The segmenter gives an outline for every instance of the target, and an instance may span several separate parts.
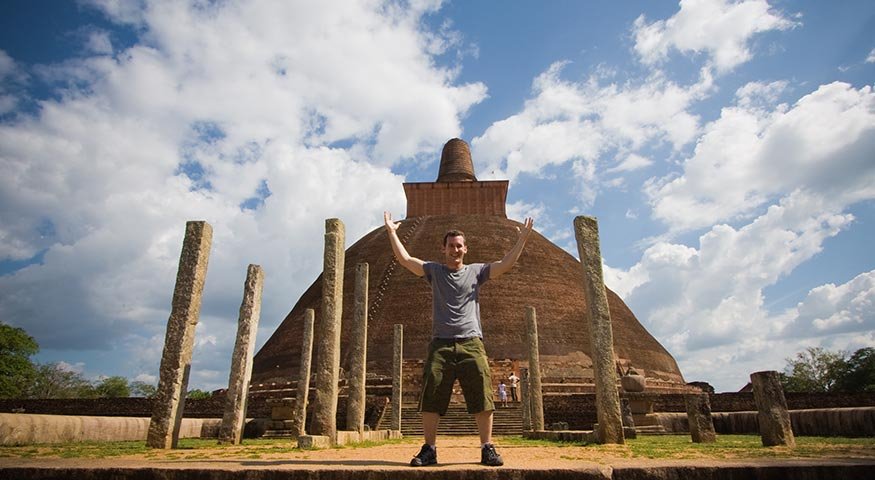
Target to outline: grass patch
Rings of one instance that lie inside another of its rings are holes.
[[[565,447],[580,446],[584,444],[578,442],[558,441],[542,439],[530,439],[517,436],[501,436],[498,442],[501,446],[530,447]]]
[[[688,435],[669,435],[665,436],[642,436],[626,442],[633,457],[660,459],[664,458],[681,459],[709,458],[716,459],[757,458],[794,458],[827,457],[838,458],[871,457],[875,456],[875,438],[810,437],[796,437],[797,448],[777,447],[763,447],[759,435],[718,435],[716,443],[693,443]]]
[[[88,442],[75,442],[59,444],[44,444],[21,446],[0,446],[0,457],[23,458],[55,457],[64,458],[107,458],[133,456],[149,459],[198,459],[240,457],[252,458],[251,455],[278,454],[300,451],[293,442],[262,439],[250,439],[239,445],[219,445],[215,439],[180,439],[177,448],[172,450],[151,449],[142,441]]]
[[[395,445],[411,443],[411,438],[405,439],[390,439],[378,441],[369,440],[332,447],[335,449],[350,449],[367,448],[388,445]]]
[[[645,436],[629,440],[623,445],[606,445],[527,439],[515,436],[497,437],[498,448],[529,448],[536,449],[561,448],[556,457],[566,460],[581,460],[605,463],[618,459],[713,459],[717,460],[771,458],[875,458],[875,438],[811,437],[796,437],[797,447],[793,449],[782,447],[762,447],[759,435],[718,435],[716,444],[693,444],[688,435]],[[177,450],[149,449],[143,441],[113,442],[88,442],[15,446],[0,446],[0,458],[135,458],[159,461],[167,460],[258,459],[285,458],[309,459],[309,453],[298,448],[293,441],[272,439],[245,439],[242,445],[220,445],[213,439],[181,439]],[[380,441],[369,441],[341,446],[334,449],[363,449],[388,445],[403,445],[420,442],[418,437]]]

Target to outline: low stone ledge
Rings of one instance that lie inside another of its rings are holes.
[[[301,435],[297,437],[298,448],[304,449],[323,448],[329,448],[333,446],[330,437],[318,435]]]
[[[570,430],[537,430],[535,431],[528,431],[523,433],[523,437],[529,439],[557,441],[570,442],[596,443],[595,433],[592,431]]]
[[[612,480],[667,480],[684,479],[707,480],[769,479],[803,479],[818,480],[822,479],[849,480],[863,480],[870,479],[874,462],[862,460],[846,460],[818,459],[804,460],[788,459],[779,461],[753,461],[728,463],[726,462],[702,461],[697,464],[643,465],[613,465],[611,476]]]
[[[328,436],[309,435],[305,435],[298,437],[298,447],[303,449],[320,448],[329,448],[333,446],[340,446],[368,441],[376,442],[402,438],[403,436],[399,430],[377,430],[360,432],[354,431],[337,431],[337,436],[336,445],[332,445]]]
[[[727,462],[701,461],[693,462],[643,462],[639,464],[627,463],[594,467],[543,469],[470,467],[450,468],[370,467],[301,469],[275,468],[213,468],[201,466],[181,467],[73,467],[69,466],[47,467],[26,466],[0,467],[0,477],[21,480],[44,480],[66,478],[85,480],[235,480],[240,479],[277,480],[282,479],[299,480],[384,480],[400,478],[410,479],[487,480],[535,479],[556,480],[669,480],[684,479],[707,480],[734,480],[743,478],[774,479],[831,479],[858,480],[869,479],[875,462],[863,460],[810,459],[802,460]]]
[[[17,414],[0,413],[0,445],[26,445],[40,443],[59,443],[89,441],[137,441],[146,439],[150,418],[122,417],[79,416],[30,414],[23,413]],[[222,419],[199,419],[183,418],[180,430],[180,438],[216,438]]]

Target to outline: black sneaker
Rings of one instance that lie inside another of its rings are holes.
[[[437,464],[436,449],[425,443],[421,448],[420,452],[411,460],[410,465],[415,467],[433,465]]]
[[[489,466],[502,466],[503,462],[502,458],[495,449],[494,445],[490,444],[487,444],[482,447],[481,452],[481,464]]]

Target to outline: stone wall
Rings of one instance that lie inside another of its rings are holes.
[[[567,422],[570,429],[590,430],[596,421],[595,394],[576,394],[553,395],[549,394],[544,396],[545,425],[560,422]],[[841,393],[788,393],[786,396],[789,410],[834,409],[856,407],[875,407],[875,395],[868,393],[845,394]],[[710,395],[711,407],[712,412],[739,412],[756,411],[752,393],[722,393]],[[654,396],[654,412],[665,412],[686,413],[683,394],[659,394]]]
[[[138,441],[145,440],[151,419],[144,417],[133,418],[125,417],[83,416],[25,414],[14,414],[0,413],[0,445],[21,445],[91,441]],[[217,419],[199,419],[187,418],[182,420],[180,431],[180,438],[213,438],[217,436],[221,421]]]
[[[828,408],[841,408],[871,406],[875,406],[875,395],[868,393],[785,393],[788,409],[793,410]],[[710,399],[712,412],[756,411],[753,393],[718,393],[710,395]],[[680,394],[661,394],[656,396],[654,404],[654,411],[661,412],[685,412],[684,396]]]
[[[145,398],[100,398],[98,399],[0,399],[0,413],[17,413],[92,416],[125,417],[152,417],[152,400]],[[225,396],[215,396],[209,399],[187,399],[185,404],[184,417],[189,418],[222,418]],[[248,417],[266,417],[270,415],[270,409],[267,405],[264,398],[250,398],[248,408]]]
[[[870,437],[875,436],[875,407],[853,407],[847,408],[806,409],[789,411],[793,431],[796,436],[825,436]],[[757,411],[712,412],[715,431],[719,434],[759,434],[759,428]],[[682,433],[689,431],[686,413],[665,412],[655,414],[657,421],[667,432]]]

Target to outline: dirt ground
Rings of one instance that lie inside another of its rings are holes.
[[[401,442],[364,447],[353,447],[303,451],[295,448],[293,442],[234,446],[199,447],[195,449],[155,450],[106,458],[63,458],[33,449],[31,456],[0,456],[0,467],[131,467],[249,469],[255,468],[316,470],[321,469],[408,469],[409,460],[419,449],[419,439],[407,439]],[[838,446],[833,452],[822,450],[815,457],[806,449],[798,456],[795,451],[780,448],[760,449],[763,455],[751,458],[749,452],[734,454],[731,446],[719,453],[690,451],[647,458],[633,452],[629,445],[589,446],[574,444],[551,444],[521,445],[509,440],[503,443],[500,438],[496,443],[505,463],[504,468],[535,470],[600,469],[627,465],[646,466],[679,465],[767,464],[785,462],[862,462],[875,465],[875,443],[871,442],[854,447]],[[479,443],[477,437],[441,437],[438,443],[438,465],[426,468],[457,470],[494,468],[480,465]]]

